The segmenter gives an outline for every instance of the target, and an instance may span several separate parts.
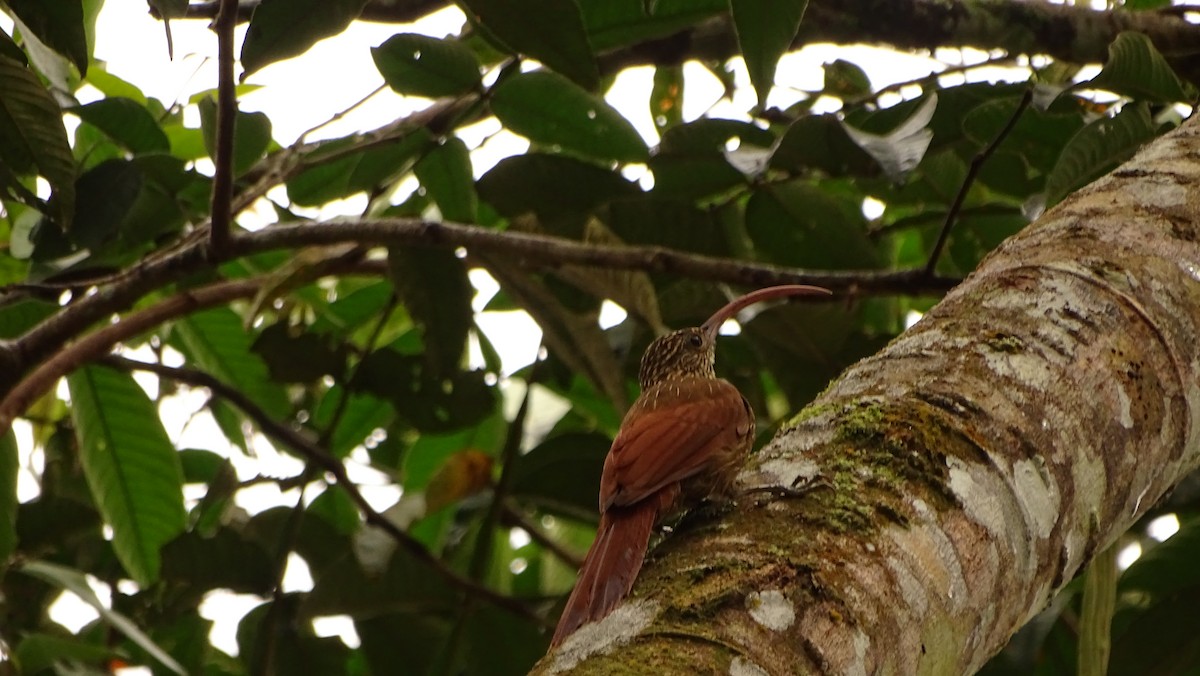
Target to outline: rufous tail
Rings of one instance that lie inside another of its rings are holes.
[[[578,576],[577,582],[567,602],[552,639],[551,646],[556,646],[583,624],[598,620],[608,615],[629,592],[642,566],[649,541],[659,510],[659,501],[652,497],[628,506],[611,507],[602,514],[597,536],[586,556]]]

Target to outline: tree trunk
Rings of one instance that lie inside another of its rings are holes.
[[[630,599],[603,622],[586,626],[540,663],[533,673],[928,674],[973,673],[1088,563],[1200,462],[1200,192],[1200,126],[1191,122],[1151,144],[1117,171],[1073,195],[993,253],[966,282],[881,353],[852,367],[755,457],[739,480],[751,492],[720,518],[698,519],[655,550]],[[795,484],[806,489],[798,496],[760,490]]]

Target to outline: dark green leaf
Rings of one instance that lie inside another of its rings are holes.
[[[240,59],[244,70],[243,77],[271,63],[302,54],[319,40],[342,32],[361,12],[367,0],[263,0],[255,8],[241,48]]]
[[[467,643],[466,672],[476,676],[507,676],[511,674],[527,673],[546,651],[547,635],[533,622],[525,618],[515,618],[507,611],[491,606],[481,606],[469,616],[466,626]],[[498,546],[505,543],[496,542]]]
[[[196,597],[211,589],[228,589],[238,593],[266,595],[274,583],[274,568],[271,557],[263,547],[247,540],[229,528],[219,528],[212,537],[203,537],[195,532],[184,533],[163,548],[163,578],[174,584],[185,585]]]
[[[130,160],[116,159],[102,163],[80,176],[76,184],[76,210],[69,238],[82,248],[97,248],[116,239],[142,191],[144,181],[142,171]]]
[[[1179,78],[1164,57],[1144,33],[1126,31],[1119,34],[1109,46],[1108,59],[1100,73],[1091,80],[1078,84],[1075,88],[1101,89],[1110,91],[1137,99],[1168,103],[1190,101],[1196,97],[1196,89]]]
[[[491,103],[492,111],[507,128],[539,144],[554,145],[594,158],[624,161],[644,161],[649,156],[646,144],[632,124],[600,97],[591,94],[565,78],[544,70],[515,75],[503,81],[494,88]]]
[[[18,450],[15,436],[11,429],[0,438],[0,565],[6,565],[9,558],[15,550],[17,544],[16,521],[18,503],[17,496],[17,483],[19,467]]]
[[[7,5],[28,29],[42,42],[47,46],[70,59],[82,75],[87,73],[89,54],[85,28],[83,7],[81,0],[8,0]]]
[[[740,49],[744,58],[751,82],[757,93],[759,107],[765,107],[767,96],[773,86],[776,66],[780,57],[791,47],[807,5],[807,0],[729,0]]]
[[[579,7],[574,0],[526,0],[517,8],[505,0],[464,0],[464,5],[472,20],[479,22],[499,40],[516,52],[534,58],[588,90],[595,88],[599,78],[597,66],[584,27]]]
[[[288,197],[294,204],[302,206],[319,206],[333,200],[343,198],[384,185],[396,179],[409,170],[414,159],[434,141],[426,128],[421,128],[394,142],[353,152],[334,160],[323,162],[303,171],[287,182]],[[356,139],[340,139],[324,143],[321,149],[313,154],[314,160],[326,153],[338,153]]]
[[[321,518],[343,535],[351,536],[360,530],[362,524],[357,506],[339,486],[329,486],[310,503],[307,510],[308,514]]]
[[[1031,167],[1043,173],[1049,173],[1053,167],[1067,142],[1085,125],[1078,113],[1058,114],[1029,107],[1022,114],[1015,125],[999,147],[998,151],[1016,153]],[[963,130],[969,138],[982,148],[992,142],[1012,117],[1018,103],[1018,97],[1002,97],[985,102],[969,111],[962,119]]]
[[[182,449],[179,454],[185,483],[208,483],[214,480],[223,466],[228,462],[227,458],[211,451],[200,449]]]
[[[821,171],[831,176],[871,176],[879,174],[879,164],[850,138],[840,120],[834,114],[822,115],[807,115],[799,119],[788,128],[771,158],[771,167],[799,174],[815,170]]]
[[[8,171],[0,172],[0,187],[5,195],[18,189],[12,176],[28,175],[35,172],[45,178],[52,188],[52,213],[60,228],[70,229],[70,218],[74,211],[75,162],[63,124],[59,106],[34,73],[19,61],[0,55],[0,163],[0,167],[7,165]]]
[[[352,393],[349,401],[343,410],[337,426],[328,443],[328,450],[337,457],[344,457],[355,447],[368,443],[368,438],[378,430],[386,429],[395,417],[395,410],[385,401],[366,394]],[[312,426],[323,433],[332,422],[332,416],[344,391],[339,387],[329,389],[312,413]]]
[[[823,93],[848,101],[855,101],[860,100],[871,95],[873,91],[869,78],[859,65],[838,58],[832,63],[824,64],[824,78]]]
[[[775,137],[771,132],[746,122],[714,118],[703,118],[692,122],[673,127],[664,134],[658,150],[648,163],[655,177],[654,191],[655,195],[697,199],[718,194],[747,182],[746,176],[729,162],[729,147],[745,152],[750,149],[764,151],[774,145]]]
[[[472,300],[474,292],[463,263],[451,250],[437,249],[390,247],[388,251],[388,270],[398,295],[414,321],[421,327],[426,361],[434,375],[449,375],[459,371],[466,348],[468,333],[473,323]],[[438,289],[437,295],[431,294],[429,289]]]
[[[319,334],[291,327],[286,322],[277,322],[263,329],[253,341],[251,348],[266,364],[272,378],[281,382],[309,383],[328,375],[339,379],[345,371],[348,352],[346,344],[338,344]]]
[[[439,208],[444,219],[461,223],[475,223],[478,199],[475,190],[470,153],[464,142],[457,137],[450,137],[427,153],[414,167],[415,174]]]
[[[367,614],[357,619],[355,625],[362,643],[361,648],[374,674],[430,674],[437,659],[444,651],[443,645],[450,633],[453,622],[448,612],[444,617],[425,612],[391,612],[383,614]]]
[[[687,27],[701,23],[705,20],[727,12],[729,8],[729,0],[658,0],[654,2],[643,0],[608,0],[601,2],[584,2],[580,3],[589,38],[594,50],[599,53],[619,46],[630,45],[678,34]],[[687,38],[680,40],[676,48],[686,50]]]
[[[373,60],[387,84],[398,93],[433,98],[456,96],[481,88],[480,62],[474,53],[455,39],[439,39],[418,34],[402,33],[393,36],[379,46],[371,49]]]
[[[603,435],[594,433],[570,433],[549,438],[523,456],[513,470],[513,496],[519,499],[532,501],[542,507],[575,516],[594,515],[597,511],[600,474],[612,440]]]
[[[152,115],[142,105],[128,98],[110,97],[69,110],[84,121],[95,126],[130,150],[135,153],[169,152],[170,143]]]
[[[71,638],[39,633],[33,633],[23,638],[16,648],[15,657],[23,672],[33,674],[47,671],[52,673],[56,663],[60,664],[65,660],[75,661],[99,666],[115,655],[113,649],[105,645],[89,642],[79,638]]]
[[[173,331],[178,340],[173,342],[196,366],[244,393],[273,418],[283,420],[288,414],[288,402],[284,390],[270,378],[266,364],[250,350],[254,338],[244,328],[238,315],[229,308],[221,307],[195,313],[174,323]]]
[[[494,404],[494,391],[484,381],[481,371],[436,374],[422,357],[405,355],[391,349],[384,349],[373,352],[365,358],[356,372],[352,385],[354,389],[392,400],[398,414],[419,430],[428,431],[447,431],[477,423],[491,412]]]
[[[1130,104],[1125,106],[1112,118],[1105,117],[1089,124],[1072,137],[1063,150],[1054,168],[1048,176],[1046,186],[1046,207],[1053,206],[1068,194],[1098,178],[1129,158],[1142,145],[1154,137],[1158,133],[1145,104]]]
[[[1125,9],[1136,11],[1155,10],[1170,6],[1173,2],[1170,0],[1123,0],[1122,5]]]
[[[817,187],[798,181],[764,186],[752,195],[746,207],[745,220],[747,230],[761,256],[772,262],[800,267],[853,268],[873,267],[882,261],[867,237],[864,221],[858,204],[837,199]]]
[[[1150,594],[1154,599],[1164,599],[1180,593],[1190,587],[1200,588],[1200,567],[1195,565],[1200,558],[1200,518],[1193,517],[1182,522],[1179,531],[1170,538],[1148,550],[1122,574],[1119,580],[1119,588],[1122,593],[1136,590]]]
[[[481,197],[501,214],[510,217],[532,211],[549,218],[566,215],[587,213],[600,204],[619,197],[640,194],[640,189],[618,173],[567,157],[534,153],[505,158],[478,180],[477,188]]]
[[[15,338],[41,321],[60,308],[56,304],[45,301],[30,299],[24,299],[0,308],[0,338]]]
[[[683,123],[683,104],[684,82],[682,65],[660,65],[655,68],[655,73],[650,98],[650,113],[656,127],[661,132]]]
[[[174,448],[163,429],[154,405],[130,375],[103,367],[84,367],[67,377],[72,402],[71,411],[80,444],[80,460],[92,492],[106,521],[113,528],[113,547],[122,564],[133,578],[144,585],[157,580],[160,567],[160,548],[183,530],[185,515],[182,492],[182,471]]]
[[[268,116],[260,112],[248,113],[237,111],[235,122],[233,157],[233,169],[235,176],[239,176],[261,159],[270,145],[272,124]],[[203,98],[198,104],[205,147],[210,157],[215,157],[217,109],[215,100],[211,98]]]

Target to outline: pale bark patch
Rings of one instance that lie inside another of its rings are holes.
[[[767,671],[753,662],[737,655],[731,662],[729,672],[729,676],[769,676]]]
[[[592,655],[608,653],[619,646],[626,643],[649,626],[659,614],[660,603],[639,599],[620,604],[611,614],[598,622],[585,624],[568,637],[558,650],[553,652],[554,659],[549,668],[549,674],[556,674],[572,668]]]
[[[1039,460],[1025,458],[1017,461],[1013,466],[1013,487],[1019,504],[1034,534],[1042,540],[1049,537],[1058,518],[1060,497],[1057,486],[1042,466]]]
[[[792,626],[796,617],[795,609],[787,597],[779,589],[769,589],[761,592],[755,591],[747,595],[745,603],[751,617],[761,625],[774,631],[783,631]]]

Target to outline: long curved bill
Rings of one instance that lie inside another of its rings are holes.
[[[759,302],[782,297],[804,295],[832,295],[831,291],[822,287],[806,285],[779,285],[756,290],[734,299],[718,310],[707,320],[701,325],[701,329],[710,336],[715,335],[723,323],[733,317],[743,309]]]

